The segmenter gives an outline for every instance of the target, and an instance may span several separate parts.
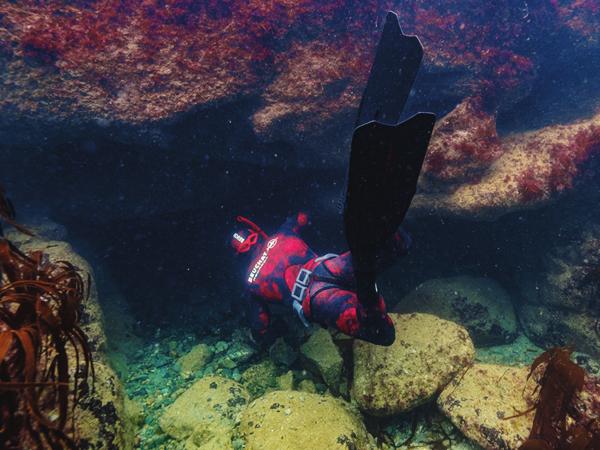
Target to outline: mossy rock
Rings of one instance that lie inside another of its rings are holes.
[[[311,449],[346,450],[350,449],[363,450],[375,448],[372,437],[368,433],[358,412],[349,404],[333,397],[295,391],[273,391],[254,401],[245,409],[240,418],[239,432],[246,445],[245,450],[302,450]]]
[[[449,278],[431,279],[421,284],[401,300],[393,311],[400,313],[428,313],[464,326],[469,332],[475,345],[479,347],[505,344],[513,341],[517,334],[517,319],[508,293],[495,281],[489,278],[479,278],[467,276],[458,276]]]
[[[354,341],[354,372],[351,396],[363,411],[376,416],[390,416],[405,412],[429,401],[460,371],[471,364],[474,358],[474,347],[467,331],[459,325],[428,314],[405,314],[390,314],[396,329],[396,340],[390,347],[379,346],[358,340]]]

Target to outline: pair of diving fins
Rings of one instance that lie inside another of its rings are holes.
[[[423,49],[418,37],[403,35],[396,13],[388,12],[366,87],[360,105],[352,140],[343,214],[346,238],[352,255],[359,301],[366,307],[372,306],[379,300],[375,283],[378,251],[390,240],[404,219],[416,191],[417,182],[425,157],[435,122],[435,114],[419,112],[403,122],[398,122],[409,96],[423,57]]]

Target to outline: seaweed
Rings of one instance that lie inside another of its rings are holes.
[[[43,252],[38,251],[25,254],[5,238],[0,238],[0,448],[7,449],[27,448],[52,449],[76,448],[75,440],[68,431],[70,412],[76,406],[83,381],[95,375],[90,348],[85,334],[78,324],[81,304],[89,293],[84,280],[76,267],[67,261],[51,262]],[[3,202],[9,217],[14,217],[14,211],[9,203]],[[70,355],[75,359],[74,367],[71,362]]]
[[[597,431],[592,429],[593,425],[592,421],[580,423],[572,418],[571,412],[574,402],[583,388],[586,375],[585,370],[571,360],[572,349],[556,347],[548,350],[536,358],[531,366],[528,378],[542,370],[536,389],[539,393],[534,408],[536,412],[529,438],[519,449],[524,450],[594,450],[600,441]],[[526,411],[518,415],[527,413]]]

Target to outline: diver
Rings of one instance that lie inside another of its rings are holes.
[[[318,256],[301,237],[300,230],[310,222],[306,213],[299,213],[289,219],[273,234],[269,236],[253,222],[241,216],[237,218],[240,228],[232,235],[232,245],[237,253],[250,255],[251,262],[246,275],[247,288],[249,292],[249,317],[253,337],[256,342],[268,344],[276,337],[276,332],[271,325],[272,321],[269,304],[281,304],[294,313],[305,326],[315,323],[336,329],[347,335],[382,345],[389,345],[394,341],[395,331],[382,296],[378,294],[376,302],[369,306],[363,305],[358,299],[351,252]],[[405,255],[412,241],[407,232],[400,227],[378,255],[378,272],[390,266],[400,256]]]
[[[233,233],[231,243],[238,254],[251,256],[245,276],[246,288],[250,298],[250,321],[254,339],[260,343],[269,343],[276,337],[269,308],[270,304],[280,304],[295,314],[305,326],[315,323],[336,329],[350,336],[380,345],[391,345],[396,337],[393,323],[386,310],[386,305],[376,286],[376,277],[400,256],[406,254],[411,244],[411,239],[401,225],[412,201],[435,121],[435,114],[419,113],[399,123],[401,113],[411,92],[423,54],[423,49],[417,37],[403,35],[396,15],[390,12],[387,17],[360,106],[352,139],[343,213],[345,234],[350,250],[340,255],[330,254],[318,256],[300,236],[300,230],[309,223],[308,216],[302,212],[289,219],[270,237],[253,222],[239,215],[237,219],[242,226]]]

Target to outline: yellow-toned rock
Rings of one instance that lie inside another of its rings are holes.
[[[351,396],[363,411],[376,416],[389,416],[407,411],[430,400],[461,370],[472,363],[474,356],[474,347],[467,331],[461,326],[429,314],[392,314],[391,314],[396,330],[396,340],[390,347],[379,346],[358,340],[354,341],[354,375]]]
[[[213,353],[212,349],[207,344],[201,343],[192,348],[189,352],[177,360],[181,372],[184,376],[195,372],[202,368],[212,359]]]
[[[307,450],[311,449],[344,450],[351,449],[362,450],[375,448],[372,437],[368,434],[359,414],[351,405],[334,397],[295,391],[273,391],[252,402],[240,417],[239,431],[246,444],[245,450]]]
[[[232,380],[216,376],[209,376],[199,380],[180,396],[165,411],[158,422],[164,432],[179,440],[184,440],[191,437],[188,442],[189,446],[194,445],[198,448],[210,448],[210,445],[217,445],[215,441],[220,442],[224,440],[229,442],[238,412],[248,404],[249,394],[243,386]],[[206,444],[209,447],[201,447]]]
[[[528,367],[515,367],[487,364],[476,364],[460,376],[455,378],[444,390],[439,397],[437,403],[442,412],[468,437],[486,449],[492,450],[503,449],[518,449],[528,436],[533,422],[534,412],[512,418],[506,419],[530,408],[532,403],[532,392],[536,385],[534,381],[527,383]]]
[[[138,417],[126,407],[127,398],[120,380],[108,361],[106,352],[107,340],[104,328],[104,319],[98,296],[92,268],[89,263],[74,250],[71,245],[64,241],[50,240],[40,236],[28,236],[11,230],[6,236],[23,252],[41,251],[47,255],[51,261],[67,261],[79,268],[90,294],[82,301],[82,311],[80,325],[87,337],[95,370],[95,379],[92,387],[91,379],[87,380],[87,384],[83,389],[72,415],[74,420],[69,419],[68,424],[74,423],[75,430],[68,426],[66,431],[75,437],[78,448],[92,448],[98,450],[107,450],[115,448],[126,450],[133,449]],[[37,233],[55,238],[63,238],[66,232],[58,225],[48,221],[31,228]],[[72,379],[77,366],[77,356],[70,345],[66,350],[69,358],[69,368]],[[87,286],[88,275],[91,283]]]

